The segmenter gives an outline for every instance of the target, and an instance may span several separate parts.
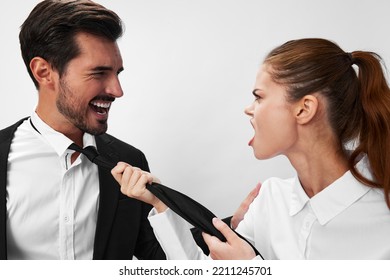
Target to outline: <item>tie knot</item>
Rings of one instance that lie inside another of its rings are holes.
[[[83,154],[93,163],[105,169],[110,170],[115,167],[116,163],[115,163],[109,159],[99,154],[98,150],[93,146],[88,146],[84,148],[82,148],[74,143],[72,143],[69,147],[69,149],[74,150]]]
[[[92,162],[94,162],[96,157],[100,155],[94,146],[88,146],[84,148],[82,148],[74,143],[72,143],[69,147],[69,149],[79,152],[83,154]]]

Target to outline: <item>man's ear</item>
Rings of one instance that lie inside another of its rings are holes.
[[[317,97],[313,95],[305,95],[301,100],[296,103],[295,110],[295,116],[299,124],[305,124],[311,121],[316,114],[318,110],[319,102]]]
[[[32,73],[40,86],[49,87],[53,88],[55,84],[55,73],[49,62],[44,59],[40,57],[34,57],[30,62],[30,68]]]

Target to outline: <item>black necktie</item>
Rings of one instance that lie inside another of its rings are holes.
[[[108,170],[112,170],[116,165],[116,164],[102,156],[98,153],[97,149],[93,146],[88,146],[84,148],[82,148],[74,143],[72,143],[69,147],[69,149],[76,151],[83,154],[93,163],[99,166]]]
[[[196,227],[203,231],[220,239],[221,241],[226,242],[226,238],[216,229],[212,223],[212,219],[216,217],[210,210],[191,198],[177,191],[158,183],[153,183],[146,186],[146,188],[169,207],[173,211],[195,227]],[[101,155],[98,152],[94,146],[89,146],[84,149],[73,143],[68,148],[83,154],[92,162],[100,167],[111,171],[116,165],[115,163]],[[239,237],[248,242],[252,247],[257,255],[264,259],[254,246],[239,234],[235,232]]]

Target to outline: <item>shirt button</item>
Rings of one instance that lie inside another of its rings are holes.
[[[69,221],[69,217],[67,216],[65,216],[64,219],[65,222],[68,222]]]

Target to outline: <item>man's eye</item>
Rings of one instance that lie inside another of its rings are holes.
[[[91,78],[97,79],[103,77],[106,73],[106,71],[94,71],[92,72],[91,70],[90,74]]]

